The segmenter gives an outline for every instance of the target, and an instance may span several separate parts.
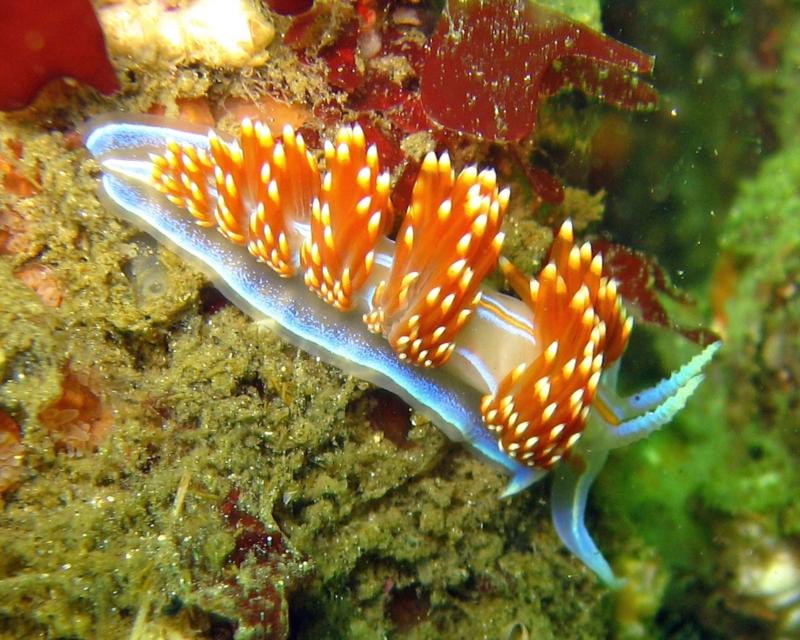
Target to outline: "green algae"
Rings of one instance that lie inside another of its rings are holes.
[[[728,300],[725,308],[730,324],[731,369],[733,376],[748,383],[737,393],[731,393],[728,417],[745,451],[739,458],[751,481],[723,505],[735,514],[741,508],[758,513],[780,513],[793,508],[800,482],[795,458],[800,444],[796,434],[797,414],[797,387],[789,381],[795,377],[800,356],[800,339],[797,331],[800,312],[795,291],[797,275],[800,271],[800,152],[791,147],[766,160],[754,179],[745,183],[731,213],[721,240],[721,245],[739,273],[735,295]]]
[[[725,344],[704,385],[670,427],[612,458],[597,484],[596,499],[603,502],[606,537],[640,538],[642,547],[619,545],[621,565],[643,553],[654,554],[661,571],[672,578],[660,606],[665,621],[695,615],[705,620],[696,633],[720,633],[722,638],[752,626],[751,637],[771,637],[782,630],[783,611],[764,594],[747,591],[742,578],[743,556],[751,557],[761,552],[752,536],[742,536],[741,531],[756,526],[764,530],[762,539],[793,541],[800,534],[796,496],[800,488],[797,460],[800,444],[797,434],[798,404],[796,377],[800,360],[799,318],[796,280],[800,267],[800,152],[792,146],[766,159],[755,176],[741,185],[720,235],[721,265],[735,273],[733,288],[723,282],[715,283],[725,294],[715,312],[724,326]],[[673,366],[685,359],[692,347],[677,337],[650,332],[659,361]],[[719,607],[721,602],[731,607],[708,619],[705,607]],[[769,620],[760,618],[754,609],[760,606],[773,612]],[[649,634],[660,634],[651,622],[644,626]]]
[[[591,529],[616,570],[630,580],[616,602],[617,637],[795,637],[798,628],[790,620],[797,607],[786,600],[797,584],[780,585],[775,578],[754,585],[746,578],[762,571],[793,572],[800,562],[795,550],[800,528],[798,457],[799,452],[797,381],[800,377],[797,282],[800,271],[800,159],[796,147],[798,112],[798,18],[795,3],[776,3],[766,14],[750,3],[645,3],[640,6],[646,20],[628,20],[612,8],[610,18],[625,30],[626,40],[658,54],[656,81],[664,97],[660,113],[633,122],[630,170],[610,184],[603,227],[613,229],[613,238],[655,254],[700,303],[692,310],[670,305],[671,317],[693,324],[713,316],[726,341],[702,386],[673,424],[634,446],[613,453],[592,494],[598,520]],[[665,332],[638,328],[623,362],[623,388],[633,391],[665,375],[697,350],[692,344]],[[783,544],[793,550],[778,562],[772,554]]]

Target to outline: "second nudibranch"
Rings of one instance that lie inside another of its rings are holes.
[[[262,123],[243,120],[238,140],[157,118],[143,116],[124,120],[107,117],[90,122],[85,143],[104,169],[101,197],[123,215],[195,261],[237,305],[306,350],[347,371],[398,393],[452,438],[465,441],[475,452],[513,476],[504,496],[517,493],[553,469],[553,520],[562,541],[606,583],[615,584],[613,572],[585,529],[584,514],[588,490],[611,449],[641,438],[670,420],[701,382],[703,369],[719,346],[712,344],[661,384],[628,399],[615,393],[618,362],[627,345],[633,322],[622,306],[615,281],[605,273],[602,257],[588,242],[577,244],[569,220],[558,229],[547,263],[536,278],[529,278],[500,256],[509,191],[498,187],[495,172],[469,166],[456,173],[447,154],[428,153],[423,162],[394,242],[385,235],[395,227],[390,178],[358,126],[340,128],[334,141],[324,143],[323,170],[299,134],[287,126],[277,138]],[[498,264],[518,298],[488,288],[482,281]]]

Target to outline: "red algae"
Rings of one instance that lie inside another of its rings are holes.
[[[66,368],[64,373],[61,396],[39,413],[38,418],[42,425],[51,435],[56,442],[56,447],[72,455],[82,455],[93,452],[109,431],[112,423],[112,414],[93,387],[90,376],[76,373]]]
[[[64,0],[44,6],[39,3],[13,0],[0,0],[0,15],[4,16],[0,24],[0,110],[15,110],[27,106],[48,82],[60,77],[67,76],[88,84],[105,94],[113,93],[119,89],[119,83],[108,58],[103,35],[91,4],[88,0]]]
[[[264,0],[264,4],[268,6],[271,10],[280,15],[285,16],[295,16],[309,11],[313,5],[313,0]]]
[[[24,216],[14,209],[9,208],[4,210],[0,210],[0,255],[13,255],[30,254],[35,253],[34,246],[34,237],[28,221]]]
[[[577,88],[610,104],[627,109],[654,108],[658,96],[651,86],[641,81],[635,74],[652,72],[654,61],[652,57],[574,21],[557,12],[523,0],[493,0],[489,2],[451,0],[432,38],[421,79],[421,93],[423,105],[429,117],[442,126],[496,141],[516,141],[528,136],[534,129],[540,101],[564,88]]]
[[[562,183],[545,169],[535,165],[518,144],[534,130],[540,101],[564,89],[574,88],[599,97],[604,102],[626,109],[644,109],[656,105],[656,91],[635,74],[652,71],[653,58],[549,9],[509,0],[487,3],[454,1],[426,46],[398,25],[387,8],[366,2],[357,5],[357,15],[340,25],[332,41],[317,51],[317,32],[324,12],[318,8],[295,19],[284,39],[305,65],[317,56],[327,66],[327,83],[337,97],[316,104],[313,115],[329,126],[345,120],[357,120],[383,153],[389,157],[388,168],[398,176],[413,158],[402,147],[406,136],[424,131],[431,136],[438,150],[453,149],[473,135],[500,142],[525,175],[534,192],[543,202],[559,204],[565,199]],[[363,43],[366,33],[375,36],[368,52]]]
[[[22,432],[12,417],[0,409],[0,497],[14,489],[19,483],[22,471],[24,448],[22,444]]]
[[[226,587],[239,604],[238,631],[242,636],[264,638],[286,638],[289,631],[289,618],[288,595],[295,586],[291,571],[293,565],[304,562],[289,546],[282,533],[275,527],[268,527],[260,520],[239,507],[240,490],[233,488],[219,508],[226,525],[235,531],[235,546],[225,559],[225,564],[243,572],[248,565],[255,574],[251,580],[238,578],[238,574],[226,581]]]
[[[63,300],[63,290],[61,285],[51,269],[45,265],[34,263],[30,263],[23,266],[14,273],[14,276],[35,292],[45,306],[53,308],[59,308]]]
[[[398,448],[408,448],[412,445],[407,438],[412,425],[411,420],[411,407],[396,395],[383,389],[371,389],[366,395],[368,407],[367,412],[367,418],[372,428],[380,432]]]
[[[0,175],[2,175],[2,184],[6,192],[20,198],[26,198],[41,192],[41,187],[39,184],[39,176],[30,177],[26,175],[18,169],[17,165],[19,160],[23,158],[23,146],[18,140],[10,140],[6,142],[8,153],[0,155]]]
[[[618,281],[620,293],[627,303],[637,309],[640,319],[646,323],[670,328],[690,340],[702,346],[706,346],[721,339],[714,331],[701,327],[688,328],[680,326],[671,320],[666,309],[659,299],[659,294],[663,294],[675,301],[684,304],[692,304],[692,298],[672,285],[663,269],[653,258],[629,248],[601,238],[593,239],[593,244],[603,256],[603,260],[610,276]]]
[[[363,83],[363,74],[357,63],[357,55],[359,31],[359,21],[354,17],[342,27],[336,41],[320,49],[317,55],[327,66],[327,82],[331,87],[343,90],[347,93],[352,93]],[[301,56],[302,60],[307,61],[311,59],[305,51]],[[295,35],[291,37],[299,37]]]
[[[299,104],[287,103],[269,94],[264,94],[255,100],[232,97],[226,99],[215,113],[217,122],[227,118],[239,123],[245,118],[261,121],[268,126],[272,134],[276,136],[280,135],[284,126],[288,124],[296,130],[301,130],[311,118],[311,112],[304,106]],[[304,139],[308,145],[311,141],[303,130]]]
[[[392,623],[394,630],[401,633],[408,632],[428,616],[431,608],[431,603],[429,594],[414,586],[410,586],[402,589],[391,589],[388,595],[385,610],[385,615]]]
[[[203,96],[191,98],[180,98],[176,99],[176,104],[180,117],[191,123],[201,125],[212,127],[216,125],[216,121],[212,113],[208,100]]]

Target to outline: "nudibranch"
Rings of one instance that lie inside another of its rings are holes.
[[[321,162],[307,149],[301,135],[287,127],[276,137],[261,123],[243,120],[239,139],[158,118],[142,116],[123,119],[103,116],[89,123],[84,141],[103,169],[101,200],[184,255],[205,271],[235,304],[297,345],[348,372],[398,394],[453,439],[464,441],[474,452],[512,476],[504,496],[516,494],[552,470],[552,519],[565,545],[608,584],[615,584],[614,574],[585,528],[584,513],[588,491],[610,450],[644,437],[673,418],[698,386],[718,344],[706,348],[665,381],[628,399],[615,393],[618,365],[633,323],[622,306],[615,281],[605,274],[602,257],[589,243],[577,244],[569,220],[557,232],[548,264],[531,280],[500,255],[509,190],[498,187],[495,171],[469,166],[456,173],[447,154],[428,153],[422,163],[409,206],[393,242],[386,234],[394,225],[390,178],[358,126],[341,128],[333,142],[326,142]],[[481,282],[498,263],[518,298],[492,289]]]

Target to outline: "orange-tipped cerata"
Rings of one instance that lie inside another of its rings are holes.
[[[602,257],[593,251],[590,244],[574,245],[572,224],[568,220],[562,226],[555,240],[549,261],[537,278],[528,281],[510,262],[503,260],[500,265],[513,288],[531,306],[534,316],[533,330],[542,350],[533,361],[521,363],[502,379],[495,394],[484,396],[481,408],[487,427],[498,434],[498,445],[512,456],[531,466],[548,468],[566,454],[579,438],[585,425],[603,370],[619,357],[625,349],[632,326],[632,319],[627,317],[617,293],[616,282],[603,275]]]
[[[479,171],[472,167],[466,168],[456,176],[446,153],[438,157],[430,152],[424,160],[412,193],[412,200],[398,234],[395,256],[388,280],[380,282],[375,291],[372,311],[364,317],[371,331],[384,333],[401,359],[423,366],[438,366],[446,362],[454,348],[454,338],[472,313],[480,298],[479,287],[486,274],[495,267],[504,236],[499,230],[508,204],[509,190],[498,190],[494,170]]]
[[[302,244],[300,256],[306,285],[328,303],[343,311],[349,310],[353,303],[353,294],[359,290],[367,278],[373,266],[375,246],[392,225],[393,216],[389,198],[390,184],[389,173],[380,173],[377,150],[374,144],[367,148],[363,131],[359,126],[339,128],[335,143],[325,142],[326,172],[323,177],[320,196],[312,201],[310,233]]]
[[[222,234],[237,244],[245,245],[250,252],[285,277],[293,275],[289,219],[308,219],[309,204],[319,192],[319,178],[316,162],[306,148],[301,136],[288,126],[284,127],[281,138],[275,141],[266,125],[246,119],[242,122],[239,142],[227,143],[210,130],[209,135],[210,153],[190,145],[169,141],[165,155],[151,155],[153,184],[174,204],[187,210],[201,226],[218,228]]]

